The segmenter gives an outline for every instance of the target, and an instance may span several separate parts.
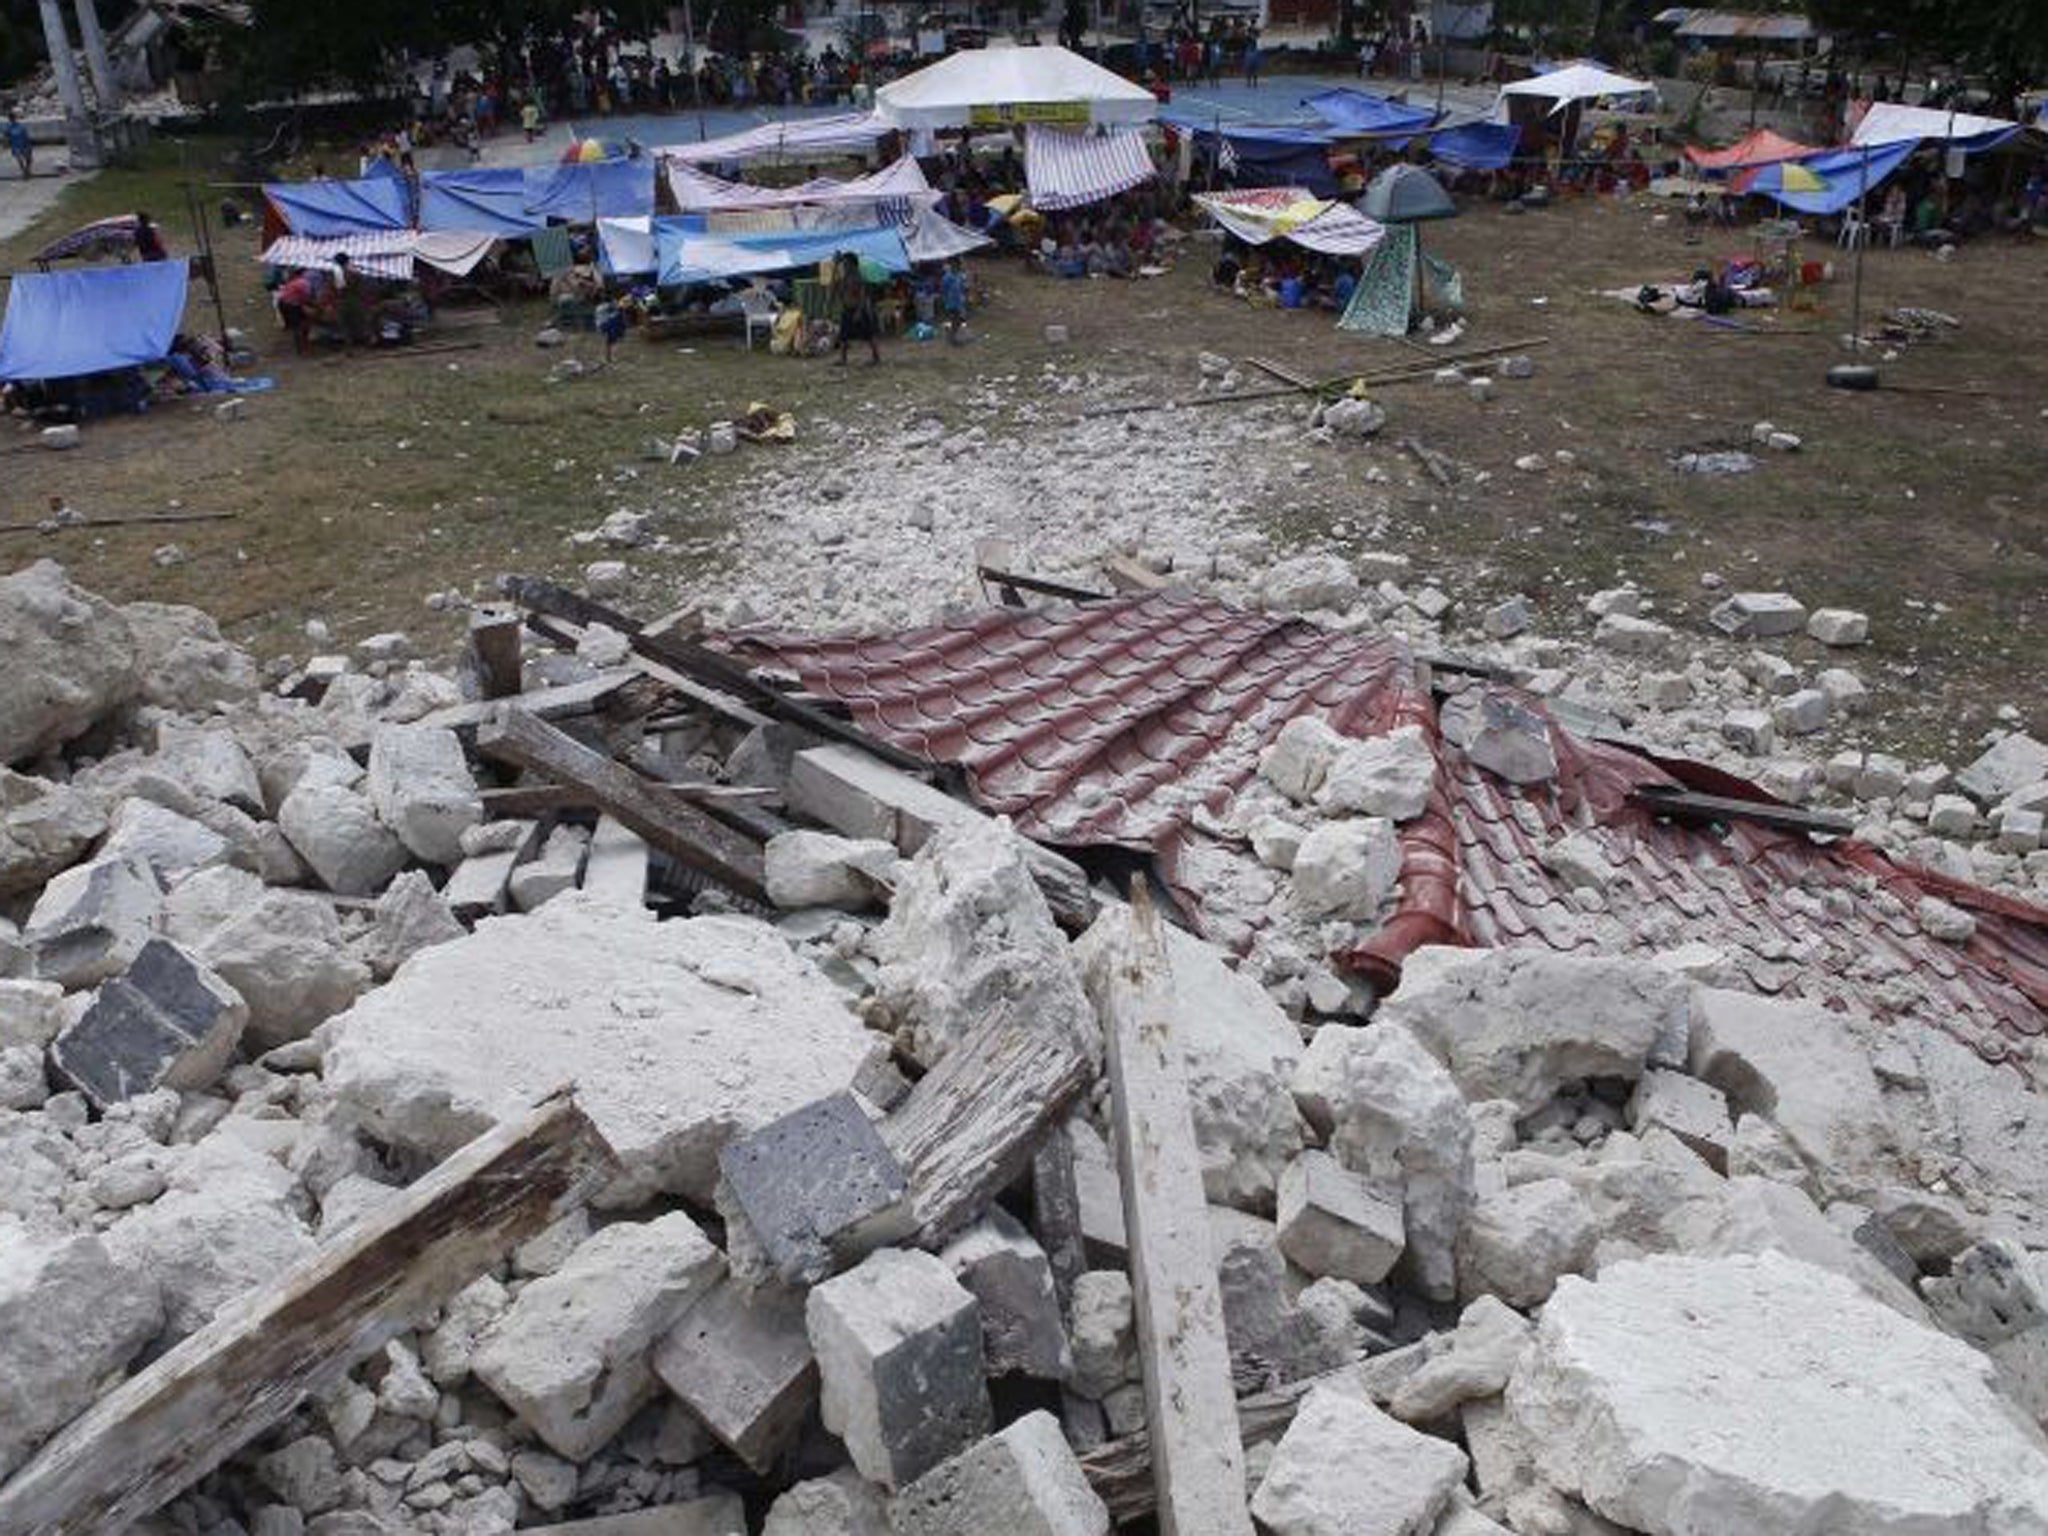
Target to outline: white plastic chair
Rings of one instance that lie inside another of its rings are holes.
[[[773,329],[782,307],[771,292],[763,286],[756,284],[743,291],[738,300],[744,323],[745,347],[751,352],[755,330],[757,326],[773,338]]]
[[[1870,226],[1857,209],[1851,207],[1844,211],[1837,245],[1843,249],[1854,249],[1860,246],[1868,246],[1871,239]]]

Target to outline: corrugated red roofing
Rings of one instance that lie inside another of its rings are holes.
[[[1440,767],[1425,814],[1400,827],[1404,863],[1397,911],[1345,962],[1388,990],[1406,956],[1422,944],[1543,945],[1561,951],[1657,953],[1692,941],[1713,945],[1729,978],[1762,993],[1803,996],[1881,1016],[1915,1017],[1952,1033],[1995,1062],[2022,1050],[2048,1026],[2048,911],[1897,862],[1853,839],[1825,844],[1742,821],[1721,832],[1661,821],[1629,797],[1643,785],[1675,785],[1769,801],[1761,790],[1695,764],[1671,763],[1549,726],[1560,769],[1555,782],[1519,789],[1478,768],[1438,733],[1436,700],[1416,682],[1412,657],[1402,644],[1169,593],[1042,611],[999,609],[901,635],[823,640],[753,633],[725,639],[752,661],[794,674],[810,692],[839,702],[867,729],[909,752],[963,769],[976,800],[1049,844],[1151,851],[1182,902],[1199,917],[1203,894],[1180,878],[1184,853],[1217,834],[1216,821],[1255,774],[1259,754],[1291,717],[1314,712],[1354,737],[1417,723],[1433,742]],[[1574,891],[1542,863],[1546,845],[1575,830],[1596,833],[1615,872],[1603,898]],[[1972,912],[1978,930],[1963,946],[1932,939],[1917,923],[1917,903],[1931,894]]]

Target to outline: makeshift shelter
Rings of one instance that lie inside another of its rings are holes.
[[[655,163],[649,158],[637,158],[562,165],[529,182],[527,213],[536,217],[578,224],[593,224],[600,218],[653,214]]]
[[[876,94],[876,114],[899,128],[933,130],[991,127],[1030,122],[1074,125],[1146,122],[1157,116],[1158,102],[1150,91],[1064,47],[990,47],[959,52],[880,88]]]
[[[658,271],[658,254],[651,215],[599,219],[597,227],[601,268],[611,277],[653,277]]]
[[[1687,146],[1684,152],[1690,162],[1704,171],[1735,171],[1811,156],[1821,152],[1820,147],[1801,144],[1767,129],[1756,129],[1726,148],[1710,149],[1698,146]]]
[[[1140,130],[1128,127],[1076,132],[1033,122],[1026,127],[1025,165],[1031,205],[1040,211],[1060,211],[1094,204],[1131,190],[1155,178],[1156,170]]]
[[[722,179],[685,162],[671,161],[666,168],[668,187],[680,213],[773,209],[809,205],[902,203],[907,205],[935,201],[938,197],[915,157],[906,156],[876,172],[852,179],[816,178],[793,187],[778,188],[755,186]]]
[[[418,224],[422,230],[485,233],[506,238],[521,238],[546,225],[546,218],[528,211],[532,188],[527,171],[517,168],[475,168],[424,173],[421,178]],[[552,174],[543,170],[536,178],[544,185]]]
[[[1219,171],[1255,188],[1280,186],[1301,187],[1320,197],[1334,197],[1342,189],[1329,161],[1337,139],[1325,129],[1308,125],[1233,123],[1198,116],[1187,108],[1167,108],[1161,119],[1188,136],[1193,144]]]
[[[1654,83],[1617,74],[1595,64],[1579,62],[1501,87],[1502,106],[1516,98],[1530,98],[1553,103],[1545,110],[1555,113],[1573,104],[1610,98],[1621,99],[1656,94]]]
[[[298,269],[337,270],[336,255],[347,254],[351,269],[365,276],[400,281],[412,280],[416,263],[422,263],[457,277],[466,276],[489,255],[497,237],[471,232],[432,232],[408,230],[325,239],[291,236],[270,243],[257,259],[268,265]]]
[[[874,114],[856,113],[762,124],[739,132],[700,142],[665,146],[653,152],[660,159],[694,165],[738,165],[766,159],[797,160],[871,155],[897,128]]]
[[[1432,158],[1460,170],[1491,171],[1502,169],[1513,161],[1522,130],[1512,123],[1474,122],[1439,129],[1429,134],[1426,141]]]
[[[74,258],[93,259],[115,256],[124,261],[133,259],[137,243],[138,220],[133,214],[97,220],[72,231],[48,243],[31,258],[34,265],[45,270],[56,261]]]
[[[1228,234],[1257,247],[1282,238],[1321,254],[1345,257],[1364,256],[1384,237],[1385,229],[1348,204],[1316,198],[1300,187],[1270,187],[1195,195],[1194,199]]]
[[[659,282],[663,287],[730,281],[818,266],[850,251],[868,268],[877,267],[890,274],[908,271],[912,262],[900,229],[873,227],[861,230],[795,231],[769,235],[723,236],[688,227],[685,221],[659,216],[653,220]]]
[[[413,221],[408,185],[403,180],[381,175],[352,180],[324,180],[265,184],[262,191],[286,234],[323,238],[408,229]]]
[[[1367,214],[1385,223],[1389,236],[1379,244],[1340,320],[1338,327],[1366,334],[1406,336],[1417,316],[1430,308],[1429,288],[1434,286],[1439,304],[1454,309],[1463,308],[1462,278],[1455,268],[1422,252],[1420,224],[1457,215],[1455,207],[1439,183],[1419,167],[1397,164],[1377,176],[1360,203]]]
[[[1885,102],[1870,103],[1851,135],[1851,145],[1877,147],[1926,141],[1947,145],[1971,154],[1997,148],[2022,130],[2019,123],[1964,113]]]
[[[1894,175],[1920,145],[1915,139],[1880,146],[1832,150],[1798,160],[1760,167],[1737,176],[1730,185],[1736,192],[1771,196],[1784,207],[1816,217],[1839,214]]]
[[[934,207],[917,207],[909,225],[900,231],[911,262],[918,264],[948,260],[991,245],[993,241],[986,235],[956,223],[939,214]]]
[[[1347,87],[1328,90],[1303,98],[1301,104],[1341,136],[1405,140],[1423,132],[1438,120],[1438,113],[1380,95]]]
[[[1457,210],[1449,195],[1435,177],[1418,165],[1400,164],[1389,167],[1374,178],[1360,204],[1361,212],[1383,223],[1417,223],[1456,216]]]
[[[17,275],[9,285],[4,321],[0,321],[0,381],[65,379],[159,362],[168,354],[184,315],[190,277],[185,260],[169,260],[121,266]]]

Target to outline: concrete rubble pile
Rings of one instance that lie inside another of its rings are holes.
[[[459,678],[414,660],[402,635],[309,663],[273,687],[197,613],[100,601],[45,564],[0,581],[0,635],[36,660],[0,682],[0,1528],[167,1369],[190,1369],[249,1309],[380,1227],[487,1138],[567,1088],[607,1151],[603,1172],[540,1227],[471,1257],[433,1306],[360,1330],[374,1345],[263,1383],[264,1417],[232,1419],[163,1500],[96,1527],[170,1536],[478,1536],[523,1529],[577,1536],[1098,1536],[1168,1509],[1188,1536],[1574,1536],[1845,1531],[2048,1532],[2048,1116],[2030,1081],[1938,1032],[1720,987],[1692,958],[1421,948],[1380,998],[1331,958],[1384,923],[1435,770],[1419,730],[1354,741],[1307,717],[1278,735],[1236,814],[1297,924],[1239,954],[1174,927],[1143,951],[1149,904],[843,739],[632,662],[624,637],[591,624],[521,658],[516,621],[480,614]],[[2015,732],[1957,777],[1957,798],[2025,820],[2048,754]],[[1502,779],[1537,769],[1512,717],[1446,723]],[[1352,602],[1363,573],[1347,562],[1267,572],[1274,594]],[[1244,1454],[1194,1433],[1205,1411],[1241,1428]],[[1599,849],[1558,847],[1546,856],[1597,879]],[[1648,622],[1613,594],[1597,623]]]

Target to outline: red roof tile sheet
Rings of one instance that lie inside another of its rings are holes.
[[[844,706],[858,723],[905,750],[963,770],[975,799],[1031,836],[1069,849],[1112,846],[1156,854],[1167,882],[1198,917],[1203,893],[1180,880],[1183,855],[1206,838],[1256,771],[1259,753],[1291,717],[1314,712],[1353,737],[1419,724],[1434,744],[1440,768],[1425,814],[1401,826],[1404,869],[1396,912],[1344,961],[1386,991],[1397,982],[1402,959],[1422,944],[1544,945],[1559,951],[1659,953],[1690,942],[1711,945],[1722,956],[1717,977],[1766,994],[1802,996],[1880,1016],[1914,1017],[1954,1034],[1994,1062],[2023,1051],[2048,1025],[2048,911],[1897,862],[1852,839],[1826,843],[1740,821],[1721,831],[1661,821],[1629,797],[1643,785],[1675,785],[1769,802],[1762,790],[1698,765],[1665,761],[1549,726],[1560,769],[1556,781],[1520,790],[1472,764],[1438,733],[1436,700],[1416,682],[1411,654],[1399,643],[1169,593],[1040,611],[998,609],[902,635],[821,640],[754,633],[726,637],[727,646]],[[1595,835],[1615,873],[1600,897],[1574,891],[1542,863],[1548,843],[1580,830]],[[1931,894],[1973,913],[1977,933],[1963,946],[1934,940],[1917,923],[1917,903]]]

